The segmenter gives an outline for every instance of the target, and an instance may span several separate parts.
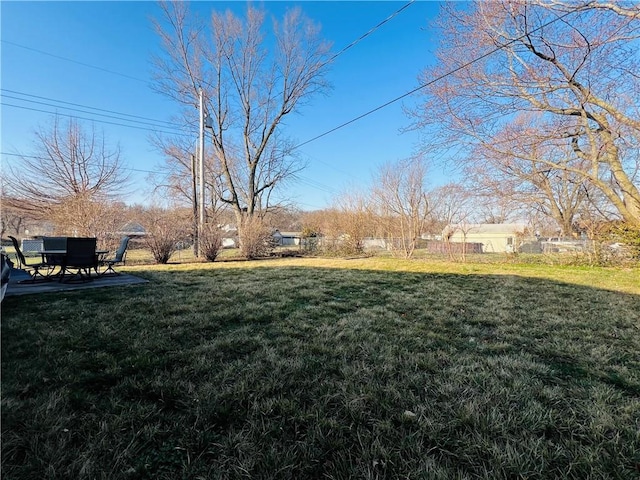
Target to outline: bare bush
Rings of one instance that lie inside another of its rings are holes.
[[[217,258],[222,248],[222,232],[217,225],[210,224],[206,224],[201,233],[200,243],[201,253],[207,261],[212,262]]]
[[[640,263],[640,228],[625,222],[613,222],[604,224],[594,237],[593,247],[590,262],[601,265],[617,265],[636,264]]]
[[[262,220],[255,216],[245,218],[240,231],[240,249],[243,256],[248,259],[252,259],[269,256],[276,247],[271,228],[265,224]]]
[[[165,209],[153,207],[144,212],[143,225],[147,234],[144,238],[144,242],[151,252],[156,263],[162,264],[166,264],[177,249],[178,242],[184,238],[190,227],[188,219],[177,215],[175,211],[170,211]]]

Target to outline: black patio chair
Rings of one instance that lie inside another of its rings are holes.
[[[60,277],[59,282],[70,282],[76,279],[83,282],[88,281],[92,281],[91,270],[97,271],[98,265],[98,261],[96,253],[96,248],[97,238],[81,238],[69,237],[67,240],[67,249],[61,267]],[[66,273],[72,273],[72,275],[65,278]]]
[[[130,240],[128,236],[122,238],[120,245],[117,249],[113,258],[105,259],[101,259],[99,262],[100,266],[104,266],[108,267],[99,275],[113,274],[114,275],[120,275],[120,273],[114,270],[113,266],[119,263],[126,264],[126,253],[129,241]]]
[[[14,247],[18,265],[18,268],[27,271],[31,276],[31,280],[22,280],[23,283],[36,281],[37,280],[48,280],[48,276],[42,273],[41,270],[46,270],[48,273],[49,267],[46,263],[41,261],[33,263],[27,263],[26,259],[21,250],[18,240],[14,236],[9,236],[12,242]]]
[[[11,272],[13,265],[7,254],[3,252],[0,252],[0,302],[3,300],[11,277]]]
[[[43,243],[43,251],[53,251],[55,250],[66,251],[67,247],[67,237],[42,237]],[[65,254],[45,254],[45,260],[50,269],[50,276],[52,272],[56,267],[61,267],[64,260]]]

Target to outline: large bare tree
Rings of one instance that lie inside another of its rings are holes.
[[[540,145],[524,140],[513,133],[510,125],[493,137],[495,144],[481,143],[473,150],[473,159],[483,158],[482,163],[470,161],[466,167],[468,183],[474,185],[476,190],[489,193],[498,201],[507,201],[515,205],[517,210],[535,210],[555,220],[564,235],[570,235],[576,230],[579,213],[588,205],[589,191],[595,189],[582,174],[577,174],[576,170],[583,171],[589,168],[582,159],[576,158],[570,146],[565,144],[564,148],[543,141]],[[550,168],[549,161],[567,168]],[[521,122],[513,122],[517,125]]]
[[[463,9],[449,3],[442,18],[442,43],[438,51],[439,66],[424,72],[422,79],[425,83],[441,74],[443,78],[424,89],[424,105],[414,111],[415,127],[427,130],[445,142],[465,143],[477,154],[463,157],[491,173],[498,163],[514,165],[513,176],[535,185],[533,171],[562,176],[600,191],[627,223],[640,226],[640,191],[638,186],[640,122],[640,75],[639,37],[640,33],[640,5],[629,2],[599,2],[577,3],[558,0],[480,2]]]
[[[164,55],[156,60],[156,89],[186,106],[185,115],[196,125],[199,88],[203,88],[206,110],[212,121],[210,131],[213,156],[208,175],[219,176],[222,182],[210,181],[216,195],[233,209],[241,236],[245,221],[256,215],[261,216],[269,207],[271,191],[300,169],[301,165],[292,150],[293,144],[283,133],[284,119],[314,95],[327,89],[325,77],[328,63],[329,45],[320,38],[319,28],[296,8],[289,10],[281,21],[272,20],[272,35],[267,36],[266,13],[251,6],[247,7],[245,16],[241,18],[230,11],[212,13],[208,25],[191,15],[185,2],[161,3],[165,18],[155,24],[164,46]]]
[[[413,255],[418,241],[427,228],[431,206],[426,189],[426,166],[423,158],[419,157],[387,163],[381,166],[375,176],[371,196],[371,204],[376,217],[381,225],[387,246],[393,254],[409,258]]]
[[[50,125],[36,132],[34,154],[20,157],[20,161],[10,165],[3,178],[6,190],[5,203],[24,212],[33,219],[51,221],[60,233],[83,235],[97,235],[107,223],[107,218],[113,211],[112,204],[126,191],[128,176],[122,165],[119,148],[108,146],[103,136],[96,133],[93,128],[87,129],[71,118],[66,123],[55,116]]]

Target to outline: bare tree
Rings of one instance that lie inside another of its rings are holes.
[[[35,155],[25,155],[21,157],[19,164],[11,165],[4,179],[7,194],[6,203],[24,212],[34,219],[52,221],[60,233],[84,235],[93,235],[104,220],[106,210],[127,188],[128,176],[123,168],[118,147],[110,148],[106,143],[103,136],[96,134],[93,128],[87,131],[77,121],[70,119],[64,124],[56,116],[48,129],[42,129],[36,133]]]
[[[469,161],[466,170],[470,181],[476,190],[488,193],[499,201],[508,202],[520,205],[522,210],[528,207],[552,218],[565,235],[571,235],[577,228],[577,215],[587,204],[589,191],[596,189],[580,174],[576,170],[589,168],[582,159],[576,159],[569,146],[561,148],[547,144],[538,145],[508,132],[506,140],[499,134],[494,138],[500,144],[499,148],[483,143],[474,148],[473,158],[483,158],[483,163]],[[568,167],[563,169],[549,167],[549,161]]]
[[[334,201],[333,214],[328,226],[332,234],[334,241],[334,251],[343,255],[361,254],[364,250],[364,242],[365,238],[370,236],[374,233],[375,227],[371,212],[369,196],[351,187],[350,191],[340,194]]]
[[[245,18],[240,18],[231,12],[213,12],[209,27],[190,16],[185,2],[163,3],[164,23],[156,22],[157,30],[163,42],[165,56],[156,60],[157,89],[191,109],[191,118],[195,119],[193,107],[197,105],[199,88],[203,88],[207,112],[211,119],[213,166],[209,174],[219,174],[220,182],[212,182],[214,193],[233,209],[241,238],[245,221],[256,215],[261,216],[269,207],[273,190],[301,168],[301,164],[293,154],[291,141],[282,132],[283,120],[314,95],[328,88],[324,76],[327,70],[329,46],[319,38],[319,29],[296,8],[288,11],[281,22],[273,20],[273,37],[265,37],[265,13],[251,6],[247,8]]]
[[[443,240],[448,254],[452,260],[455,259],[455,253],[451,244],[451,238],[457,231],[466,228],[472,215],[473,209],[472,195],[462,184],[451,183],[439,187],[433,190],[430,194],[432,205],[431,214],[433,225],[442,232]]]
[[[423,81],[430,80],[435,75],[448,74],[425,90],[425,104],[414,111],[415,127],[436,130],[444,142],[465,142],[473,148],[481,145],[482,155],[466,157],[481,164],[491,173],[490,158],[511,159],[511,164],[527,165],[548,175],[565,176],[577,185],[585,182],[602,193],[625,221],[640,226],[640,191],[638,187],[640,119],[637,106],[640,98],[640,68],[637,44],[640,33],[640,6],[629,2],[582,2],[540,1],[476,2],[473,7],[463,10],[449,4],[443,17],[443,41],[438,53],[439,66],[424,73]]]
[[[431,207],[425,187],[426,178],[426,167],[423,158],[414,158],[385,164],[381,166],[375,177],[371,196],[373,209],[380,223],[381,221],[387,245],[394,255],[398,254],[409,259],[413,254],[421,234],[425,233]]]
[[[3,193],[2,197],[3,197],[2,207],[0,210],[1,236],[4,237],[8,233],[19,237],[22,236],[22,232],[26,229],[31,219],[21,210],[11,205],[18,202],[12,201],[7,202],[7,195]]]
[[[468,222],[471,216],[473,195],[462,185],[455,183],[450,183],[436,188],[429,193],[432,204],[431,214],[435,228],[441,231],[449,225]]]
[[[517,218],[521,218],[523,211],[520,204],[511,197],[505,196],[503,191],[486,188],[479,191],[477,191],[474,184],[474,191],[476,194],[474,200],[476,213],[474,215],[479,223],[490,224],[496,224],[507,223]]]

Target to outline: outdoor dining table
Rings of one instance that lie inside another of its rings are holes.
[[[41,255],[43,263],[50,265],[51,269],[48,276],[52,276],[53,269],[56,267],[61,266],[63,259],[66,255],[67,251],[66,249],[54,249],[49,250],[38,250],[37,253]],[[101,250],[103,249],[94,251],[99,260],[110,251],[108,250]],[[48,258],[51,257],[56,257],[56,261],[49,261]],[[98,273],[97,268],[96,269],[96,273]]]
[[[51,255],[59,255],[63,256],[66,255],[67,251],[65,250],[38,250],[37,253],[42,255],[43,262],[46,262],[46,256]],[[95,252],[98,257],[102,256],[108,253],[110,251],[108,250],[96,250],[96,252]]]

